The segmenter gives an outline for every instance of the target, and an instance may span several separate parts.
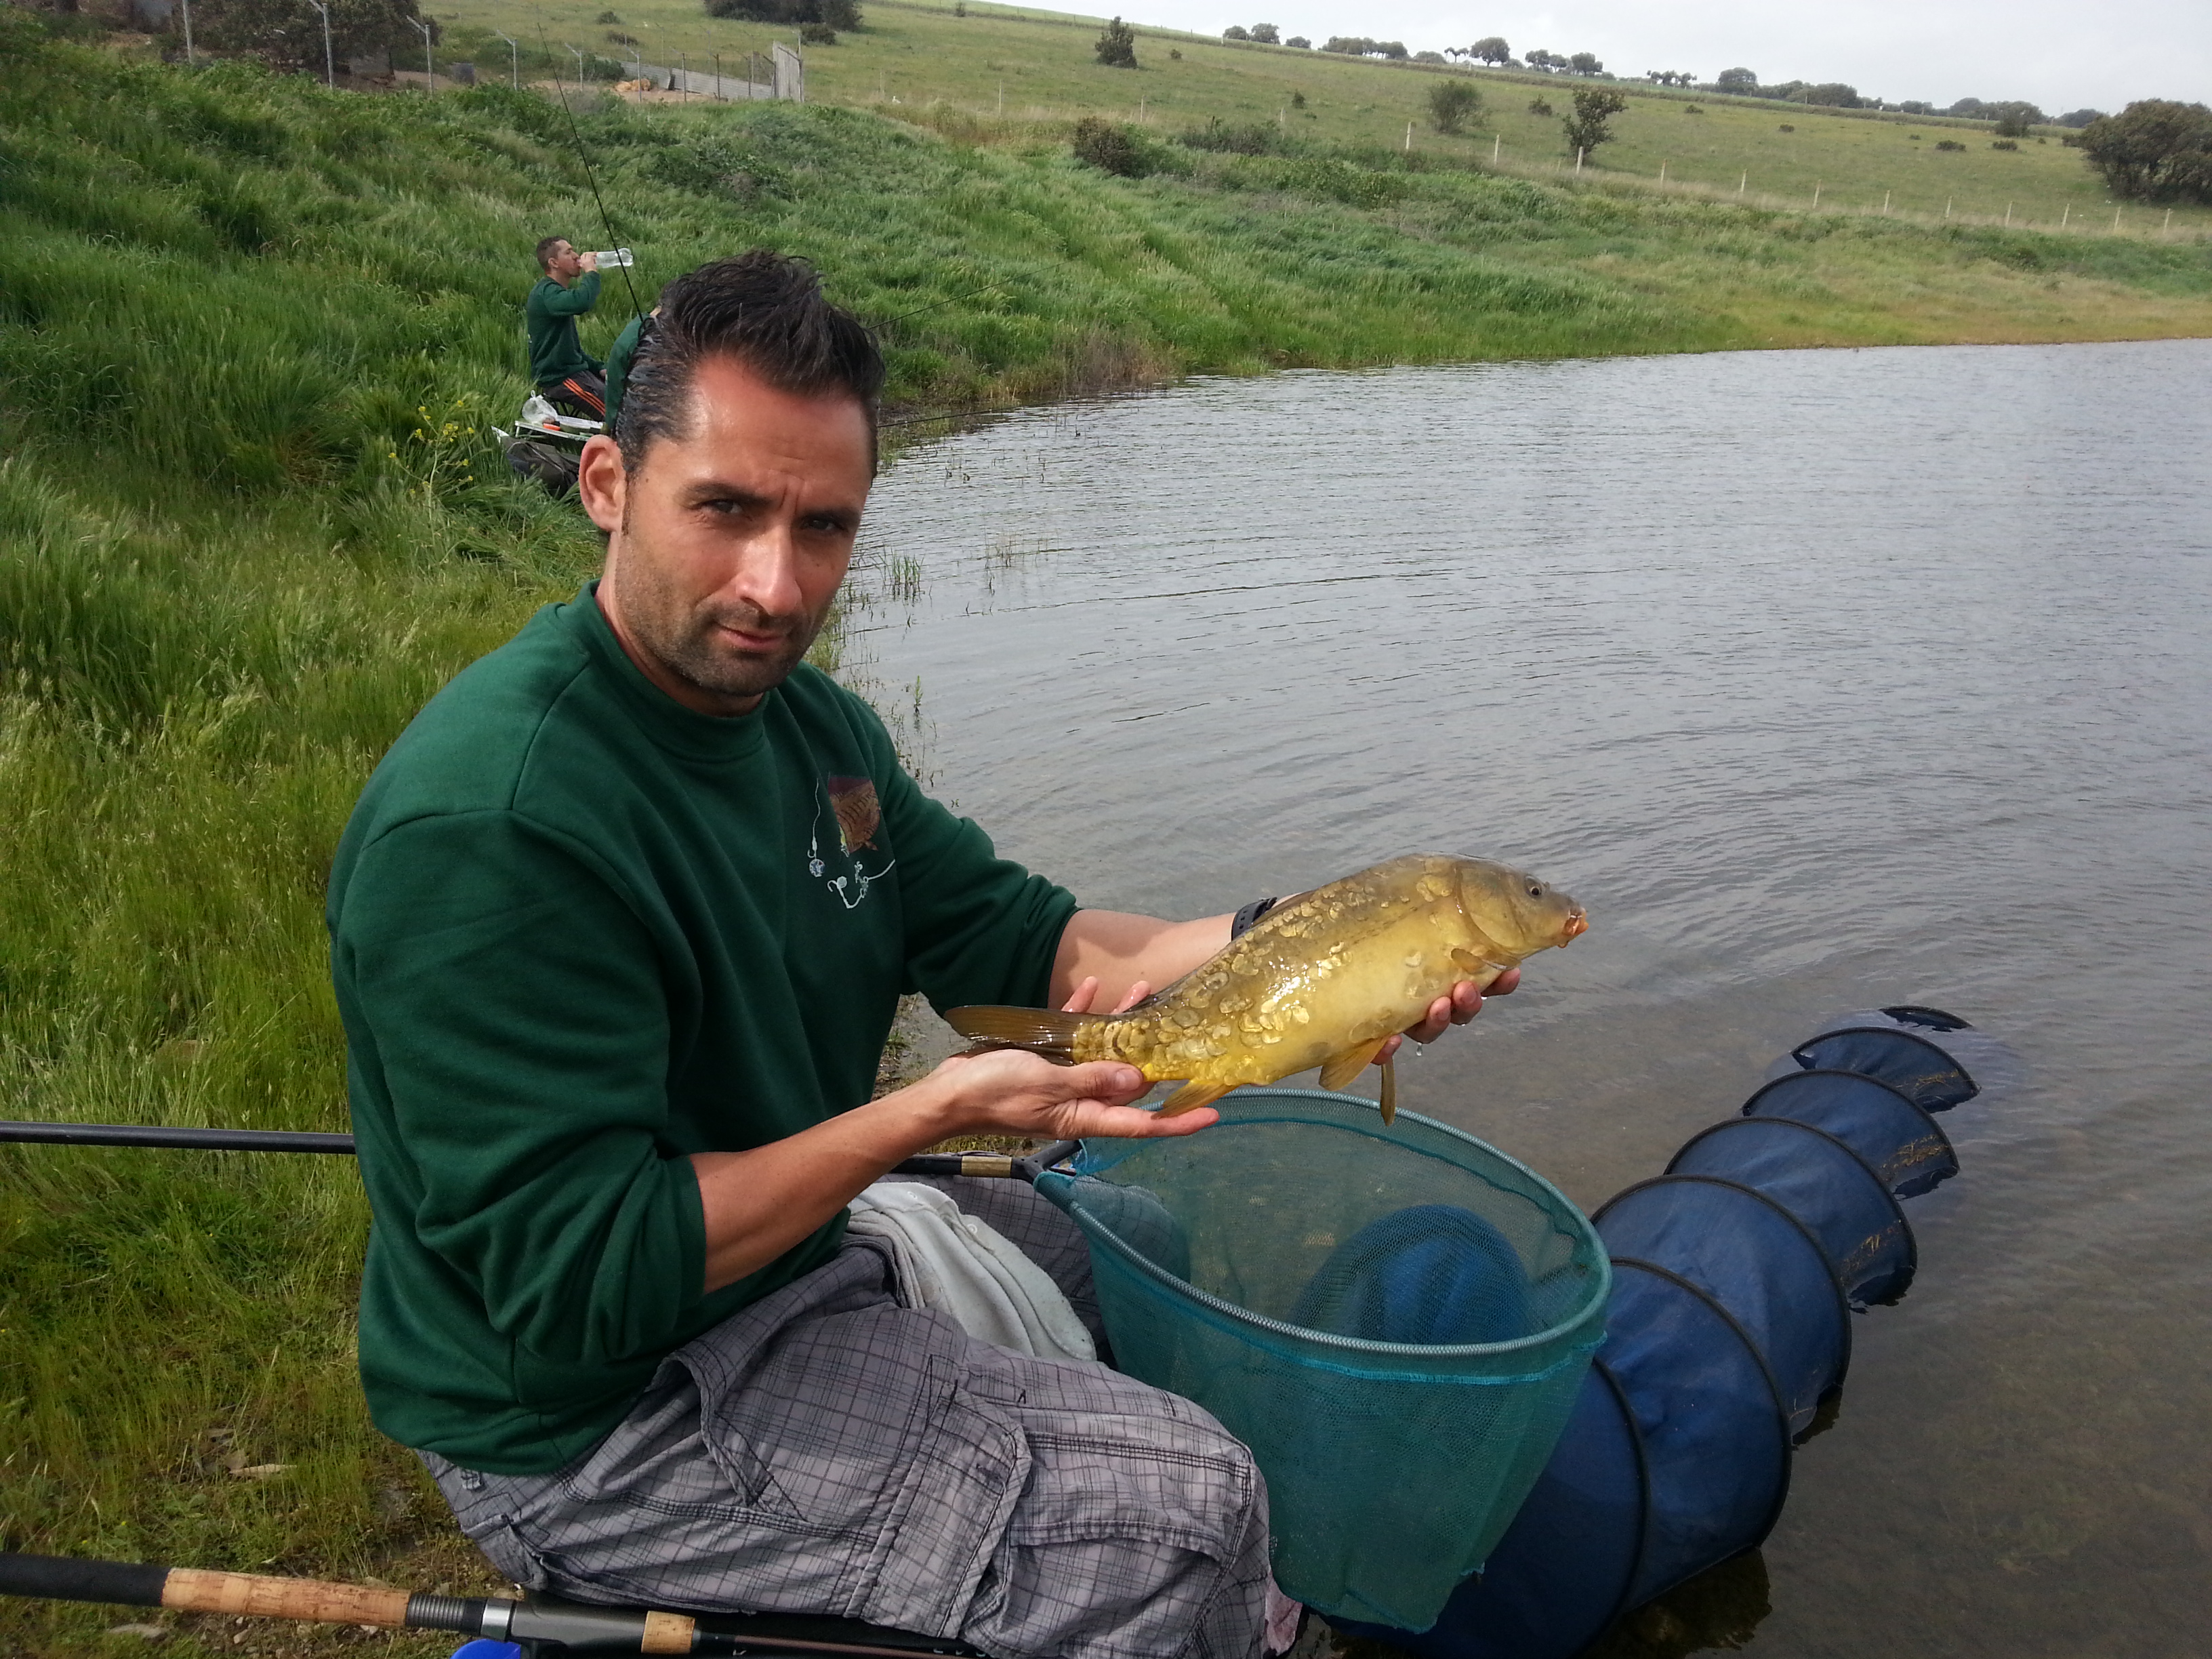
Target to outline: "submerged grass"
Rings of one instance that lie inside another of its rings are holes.
[[[0,11],[0,1115],[331,1129],[345,1124],[341,1035],[325,979],[320,911],[327,863],[355,794],[386,746],[436,686],[596,567],[597,540],[576,513],[507,479],[487,433],[523,393],[518,310],[538,234],[599,240],[564,115],[527,92],[368,99],[228,65],[188,74],[49,40],[22,12]],[[2172,333],[2212,330],[2212,273],[2198,249],[1844,221],[1498,177],[1434,157],[1316,146],[1287,155],[1194,155],[1184,175],[1117,181],[1079,167],[1048,122],[1025,142],[844,108],[593,110],[580,123],[645,287],[709,255],[763,242],[815,258],[840,295],[883,325],[902,409],[988,408],[1211,371],[1802,343]],[[0,1546],[454,1586],[488,1583],[411,1461],[369,1430],[353,1376],[351,1302],[367,1213],[343,1160],[42,1148],[0,1148]],[[435,1651],[436,1642],[178,1622],[168,1651]],[[0,1650],[61,1656],[110,1653],[109,1610],[0,1604]],[[626,309],[612,284],[586,338],[603,347]],[[899,731],[918,764],[928,741],[916,690]],[[878,574],[893,599],[921,574],[895,564]]]

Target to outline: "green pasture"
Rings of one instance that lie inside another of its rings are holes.
[[[904,113],[935,102],[1006,123],[1010,136],[1091,112],[1135,122],[1164,137],[1211,119],[1277,124],[1284,133],[1325,143],[1403,147],[1409,121],[1415,149],[1527,173],[1573,167],[1559,125],[1578,79],[1529,74],[1475,72],[1486,107],[1461,137],[1436,134],[1427,121],[1426,94],[1438,76],[1466,72],[1140,29],[1138,72],[1099,66],[1091,53],[1101,20],[998,7],[869,0],[863,29],[805,52],[811,98]],[[2001,152],[1988,124],[1886,116],[1626,87],[1631,104],[1595,162],[1607,173],[1671,185],[1765,205],[1810,208],[1817,188],[1823,210],[1894,214],[2003,222],[2109,234],[2116,204],[2081,156],[2050,127]],[[709,17],[696,0],[615,0],[620,27],[596,23],[605,0],[463,0],[429,8],[450,32],[454,56],[471,52],[484,74],[509,64],[509,50],[486,31],[502,30],[531,46],[544,40],[560,64],[573,64],[560,44],[656,63],[710,72],[718,52],[726,74],[777,39],[797,44],[790,28]],[[2166,234],[2166,210],[2123,209],[2122,234]],[[2212,209],[2176,208],[2172,234],[2212,232]],[[612,32],[635,36],[635,48],[610,42]],[[1964,153],[1936,150],[1943,139],[1966,144]],[[1550,102],[1553,116],[1530,113],[1535,100]]]
[[[1180,86],[1170,68],[1126,77],[1088,68],[1085,28],[872,9],[878,29],[814,54],[815,105],[588,106],[576,117],[526,91],[366,96],[230,64],[188,71],[52,40],[21,9],[0,3],[0,1116],[329,1129],[345,1125],[341,1037],[325,977],[320,913],[327,865],[351,801],[380,755],[439,684],[595,568],[598,541],[575,511],[508,478],[489,433],[525,392],[519,310],[541,234],[598,240],[580,136],[651,303],[658,283],[713,254],[763,242],[814,258],[836,294],[883,328],[897,418],[1275,368],[1917,340],[2129,337],[2212,332],[2212,259],[2203,245],[1832,216],[1659,192],[1634,181],[1492,176],[1419,139],[1412,155],[1385,143],[1419,76],[1192,44],[1183,62],[1224,97],[1267,98],[1267,76],[1306,75],[1313,141],[1289,155],[1170,155],[1176,170],[1133,182],[1084,168],[1066,151],[1067,87]],[[351,1304],[367,1215],[343,1160],[46,1148],[0,1148],[0,1547],[461,1588],[489,1583],[411,1460],[372,1432],[353,1376]],[[904,21],[943,34],[981,20],[975,62],[1039,66],[1005,121],[924,84],[887,66]],[[147,1651],[110,1609],[0,1605],[0,1651],[64,1659]],[[437,1643],[165,1619],[165,1654],[436,1652]],[[611,281],[586,341],[604,347],[629,301]],[[854,108],[873,54],[898,105]]]

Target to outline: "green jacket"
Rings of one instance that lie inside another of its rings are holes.
[[[592,310],[600,292],[600,276],[596,270],[581,274],[573,287],[564,287],[549,276],[543,277],[532,288],[525,306],[532,382],[540,389],[548,388],[580,372],[599,373],[600,362],[581,351],[575,319]]]
[[[619,435],[617,422],[629,367],[641,338],[643,319],[635,316],[615,339],[605,362],[605,429],[611,434]]]
[[[374,1420],[392,1438],[488,1472],[544,1473],[562,1467],[615,1425],[670,1351],[830,1257],[842,1238],[842,1216],[748,1279],[705,1294],[703,1213],[689,1152],[771,1143],[866,1101],[899,994],[919,989],[938,1005],[1042,1002],[1072,897],[995,854],[984,832],[926,797],[901,768],[873,711],[817,671],[802,666],[751,715],[720,720],[690,712],[652,686],[622,652],[588,587],[460,674],[416,717],[365,788],[335,857],[327,913],[360,1166],[374,1216],[363,1273],[358,1349]]]

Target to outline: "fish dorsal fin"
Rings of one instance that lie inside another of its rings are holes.
[[[1240,1085],[1188,1082],[1169,1097],[1158,1109],[1158,1115],[1164,1118],[1175,1116],[1210,1104]]]
[[[1352,1046],[1328,1060],[1320,1071],[1320,1083],[1324,1089],[1341,1090],[1356,1078],[1372,1060],[1387,1038],[1378,1037]]]

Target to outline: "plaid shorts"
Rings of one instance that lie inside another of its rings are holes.
[[[506,1476],[471,1471],[422,1454],[462,1527],[499,1570],[523,1585],[591,1601],[836,1614],[965,1642],[1001,1659],[1255,1659],[1269,1585],[1267,1493],[1249,1451],[1199,1407],[1091,1363],[1032,1359],[970,1338],[946,1315],[899,1306],[884,1253],[857,1238],[823,1267],[744,1310],[669,1357],[623,1422],[576,1462],[552,1475]],[[1038,1261],[1095,1329],[1087,1253],[1079,1231],[1021,1182],[950,1177],[933,1182]]]

